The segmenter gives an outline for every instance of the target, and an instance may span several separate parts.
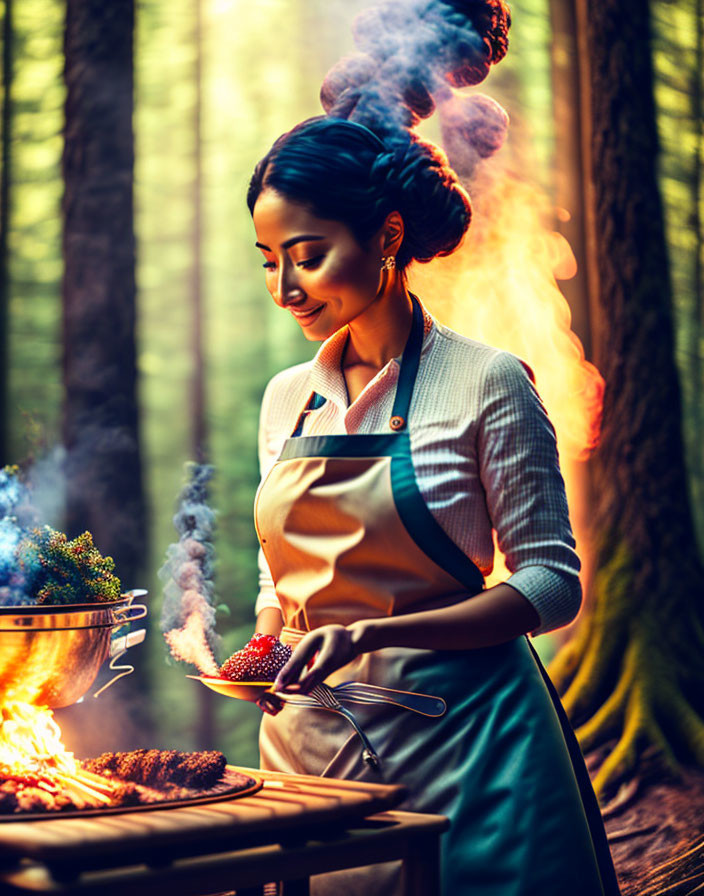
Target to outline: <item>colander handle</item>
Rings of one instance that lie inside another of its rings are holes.
[[[131,604],[124,607],[115,609],[114,613],[116,618],[115,627],[121,627],[126,624],[144,618],[148,612],[147,606],[142,604]]]
[[[97,691],[92,696],[97,699],[102,693],[120,679],[133,673],[134,671],[134,666],[127,664],[122,666],[117,665],[117,661],[124,655],[127,649],[123,649],[112,657],[109,666],[110,670],[116,673],[112,678]]]
[[[118,638],[112,642],[116,649],[109,650],[111,658],[109,667],[116,675],[92,695],[97,698],[112,685],[121,678],[131,674],[134,670],[134,666],[128,664],[123,666],[117,665],[117,661],[123,656],[127,649],[130,635],[126,635],[122,639]],[[132,622],[143,618],[147,615],[148,609],[144,604],[131,604],[115,610],[116,621],[113,629],[119,629]],[[133,638],[141,637],[132,643],[141,643],[144,636],[144,630],[132,633]]]

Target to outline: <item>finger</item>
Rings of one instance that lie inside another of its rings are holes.
[[[273,716],[277,714],[277,711],[266,701],[261,699],[256,702],[258,706],[263,713],[268,714]]]
[[[284,705],[283,701],[277,695],[270,693],[266,693],[259,698],[256,702],[262,711],[273,716],[277,715],[280,712]]]
[[[304,638],[297,646],[292,655],[276,676],[273,690],[278,691],[296,689],[301,672],[314,657],[318,647],[318,637],[313,638]]]
[[[255,702],[262,712],[273,715],[273,707],[269,703],[265,697],[259,697]]]
[[[324,641],[312,665],[298,678],[301,693],[307,693],[344,663],[340,663],[339,650],[340,645],[336,643],[336,639],[331,638]]]
[[[269,705],[275,708],[279,711],[284,708],[285,702],[279,695],[272,692],[268,692],[265,696]]]

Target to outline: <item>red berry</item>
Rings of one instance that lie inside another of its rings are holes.
[[[237,651],[221,665],[219,672],[220,677],[233,681],[274,681],[277,673],[285,664],[291,655],[291,648],[280,641],[276,636],[257,633],[253,636],[244,648]]]

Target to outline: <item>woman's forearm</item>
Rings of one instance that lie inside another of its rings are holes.
[[[433,649],[473,649],[491,646],[508,641],[538,628],[540,621],[537,611],[522,594],[508,584],[502,583],[459,603],[442,608],[396,616],[361,620],[348,626],[354,646],[361,653],[392,646]]]
[[[266,607],[261,610],[257,616],[256,627],[256,632],[262,634],[279,636],[283,626],[283,619],[280,610],[275,607]]]
[[[336,624],[324,625],[306,634],[295,648],[292,656],[279,673],[274,686],[275,690],[295,690],[307,693],[331,674],[363,653],[389,647],[406,647],[424,649],[470,650],[500,644],[536,629],[540,623],[539,615],[526,598],[508,584],[501,584],[454,605],[405,615],[360,620],[347,626]]]

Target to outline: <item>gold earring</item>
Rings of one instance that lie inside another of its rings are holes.
[[[395,269],[396,265],[396,260],[394,256],[382,256],[381,261],[381,270],[391,271]]]

